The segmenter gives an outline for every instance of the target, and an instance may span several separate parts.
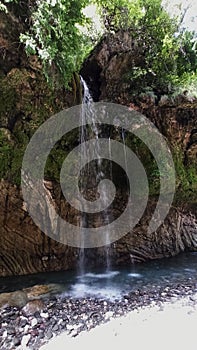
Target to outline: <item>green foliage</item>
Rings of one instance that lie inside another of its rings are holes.
[[[89,2],[88,0],[64,0],[60,1],[56,0],[48,0],[46,1],[37,1],[37,7],[33,10],[31,19],[32,25],[28,33],[21,35],[21,40],[25,43],[27,51],[30,54],[37,53],[42,60],[45,73],[49,79],[53,77],[54,80],[58,80],[68,85],[74,72],[78,70],[85,56],[90,48],[90,42],[86,41],[78,26],[86,24],[87,20],[82,11],[83,9]]]
[[[132,70],[127,75],[126,80],[131,83],[131,89],[133,92],[135,86],[136,93],[141,92],[148,87],[151,87],[153,91],[158,89],[162,93],[167,93],[172,92],[173,87],[177,85],[183,75],[188,72],[194,72],[197,68],[197,59],[196,46],[194,45],[192,33],[186,32],[175,35],[178,30],[178,22],[169,16],[162,6],[162,0],[52,0],[40,1],[42,0],[31,1],[29,9],[31,14],[29,20],[29,28],[28,32],[21,34],[21,40],[25,45],[28,54],[37,54],[40,58],[42,62],[45,75],[52,85],[62,84],[68,87],[74,72],[78,71],[84,59],[98,41],[102,30],[98,31],[94,26],[92,21],[84,14],[87,6],[93,4],[97,6],[106,31],[114,32],[120,30],[129,30],[131,36],[134,42],[137,42],[139,53],[143,59],[135,65],[135,61]],[[0,2],[0,7],[2,6],[6,11],[6,3],[18,1],[16,0],[6,0]]]
[[[173,96],[176,97],[176,95],[185,94],[186,92],[187,97],[192,100],[193,98],[197,98],[197,72],[185,72],[180,78],[179,82],[178,83],[177,88]]]
[[[92,0],[50,0],[44,1],[39,0],[31,2],[30,30],[21,36],[29,54],[37,54],[42,61],[46,76],[54,82],[60,81],[67,86],[71,80],[73,72],[77,71],[92,46],[96,44],[99,37],[98,33],[93,33],[92,24],[83,13],[84,8],[89,4],[94,2],[98,5],[101,13],[106,31],[128,30],[139,53],[140,59],[132,62],[132,70],[123,78],[130,83],[131,93],[137,93],[145,91],[164,93],[172,92],[176,85],[182,90],[186,89],[197,95],[197,51],[196,39],[193,33],[187,32],[178,32],[178,25],[175,19],[171,19],[167,12],[162,7],[161,0],[102,0],[96,1]],[[33,133],[45,119],[55,111],[56,100],[52,91],[47,92],[40,82],[36,81],[37,90],[31,90],[32,78],[25,72],[21,75],[16,70],[5,79],[0,82],[0,116],[2,121],[20,118],[13,131],[13,141],[9,140],[3,131],[0,132],[0,176],[11,179],[16,183],[20,183],[20,172],[22,157],[29,139]],[[45,171],[46,177],[58,179],[61,166],[66,154],[77,138],[76,134],[72,134],[55,147],[48,158]],[[149,176],[151,193],[159,193],[159,175],[157,166],[150,153],[139,140],[132,139],[135,152],[145,160],[145,167]],[[177,186],[181,186],[186,190],[192,188],[196,180],[194,167],[185,168],[183,160],[179,154],[175,159],[177,174]],[[0,1],[0,9],[6,11],[6,4],[15,0]]]
[[[0,1],[0,11],[4,11],[6,14],[8,12],[7,7],[6,5],[10,3],[16,3],[19,1],[17,0],[3,0],[5,1]]]
[[[181,76],[186,72],[190,73],[191,72],[196,72],[197,70],[197,39],[194,32],[185,31],[180,33],[179,40],[180,44],[179,49],[177,60],[177,65],[178,75]]]
[[[104,23],[105,28],[110,31],[116,31],[120,29],[126,30],[127,29],[133,26],[137,27],[139,20],[139,19],[143,17],[143,10],[141,6],[139,6],[139,1],[137,0],[130,1],[126,0],[115,0],[111,1],[107,0],[98,0],[100,1],[95,1],[99,8],[101,17]]]
[[[171,93],[177,85],[185,80],[188,73],[196,73],[197,67],[197,46],[194,34],[187,31],[180,31],[178,18],[171,18],[162,5],[162,0],[49,0],[45,1],[37,0],[30,2],[29,10],[31,14],[29,20],[29,31],[21,35],[21,40],[25,44],[28,54],[37,54],[41,59],[46,77],[54,84],[60,83],[68,86],[74,72],[78,71],[85,57],[99,40],[102,29],[100,33],[94,26],[91,20],[84,13],[87,6],[93,4],[97,6],[106,31],[128,30],[133,40],[137,44],[141,61],[133,62],[132,70],[124,78],[131,86],[131,91],[136,93],[144,91],[148,88],[163,94]],[[0,8],[6,10],[6,5],[17,0],[0,1]]]
[[[100,0],[98,3],[100,7],[106,29],[109,31],[127,30],[132,38],[134,43],[136,43],[140,58],[141,59],[133,62],[132,70],[126,74],[123,78],[131,87],[131,92],[137,94],[148,89],[157,92],[159,95],[172,93],[186,78],[188,73],[196,73],[197,69],[197,50],[196,39],[193,33],[186,31],[180,31],[179,26],[178,17],[171,18],[162,5],[162,0],[132,0],[134,1],[118,0],[110,1]]]

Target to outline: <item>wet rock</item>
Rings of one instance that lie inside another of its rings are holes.
[[[28,298],[31,299],[31,298],[34,299],[39,296],[44,294],[49,293],[50,288],[49,287],[48,285],[36,285],[34,286],[29,288],[25,288],[24,290],[27,294]]]
[[[36,285],[32,287],[28,288],[25,288],[24,291],[26,292],[29,299],[34,299],[39,297],[40,298],[44,296],[56,293],[60,293],[62,289],[60,285],[56,284],[47,284],[45,285]]]

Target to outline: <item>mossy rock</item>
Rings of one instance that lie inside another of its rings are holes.
[[[0,153],[1,157],[0,170],[0,178],[7,179],[13,183],[20,185],[20,175],[23,156],[27,145],[34,133],[39,127],[43,123],[51,116],[72,105],[78,103],[81,95],[78,77],[76,74],[73,79],[75,82],[75,90],[73,95],[72,88],[69,92],[62,88],[61,91],[55,90],[47,84],[45,77],[39,70],[35,71],[31,69],[23,68],[13,68],[6,76],[2,76],[0,80],[0,127],[4,132],[0,131]],[[52,179],[57,179],[59,176],[58,172],[71,144],[76,142],[77,135],[75,131],[72,136],[70,134],[66,140],[60,141],[53,151],[55,162],[49,161],[46,167],[46,175]],[[10,136],[10,140],[6,137],[5,132],[6,129]]]

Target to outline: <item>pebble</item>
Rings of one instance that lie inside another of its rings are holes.
[[[15,328],[8,328],[7,332],[6,330],[7,334],[8,335],[14,335],[16,331],[15,332]]]
[[[0,349],[12,350],[13,349],[28,349],[32,350],[37,349],[47,341],[58,334],[62,331],[66,331],[72,337],[76,337],[80,332],[89,330],[94,327],[100,324],[108,321],[113,317],[121,316],[134,309],[144,307],[147,305],[158,305],[161,309],[164,301],[174,300],[180,299],[181,296],[188,295],[188,299],[193,307],[197,303],[196,282],[189,281],[189,283],[169,286],[162,287],[157,285],[153,287],[149,286],[141,290],[138,289],[131,292],[119,299],[114,300],[90,298],[73,299],[70,297],[62,297],[58,296],[46,299],[42,301],[38,299],[28,302],[23,308],[10,306],[3,309],[0,318],[2,326],[0,330]]]
[[[59,328],[57,324],[53,327],[53,331],[55,332],[59,330]]]
[[[26,349],[29,341],[31,337],[31,336],[29,333],[28,335],[24,335],[22,338],[21,344],[22,348],[22,349]]]
[[[114,312],[110,311],[106,313],[105,316],[106,319],[110,319],[114,314]]]
[[[3,333],[2,338],[7,338],[8,333],[6,329]]]
[[[51,339],[53,337],[53,333],[50,331],[49,330],[46,334],[47,339]]]
[[[33,318],[31,321],[31,327],[35,327],[38,323],[38,322],[36,318]]]
[[[21,339],[18,338],[14,338],[13,341],[13,345],[15,346],[19,346],[21,343]]]

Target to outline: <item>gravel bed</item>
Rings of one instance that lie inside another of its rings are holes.
[[[12,307],[8,307],[2,308],[0,319],[1,326],[0,331],[0,350],[28,349],[37,350],[51,339],[65,331],[71,337],[75,337],[83,331],[88,331],[98,325],[103,324],[112,319],[125,315],[131,311],[138,308],[142,308],[149,305],[156,305],[161,306],[165,302],[178,300],[184,296],[188,296],[192,306],[197,300],[196,296],[197,288],[197,282],[188,280],[181,284],[167,285],[164,287],[159,286],[145,287],[141,290],[137,289],[123,296],[119,299],[112,300],[108,299],[102,299],[90,297],[84,298],[72,298],[59,295],[42,300],[37,299],[30,302],[22,308]]]

